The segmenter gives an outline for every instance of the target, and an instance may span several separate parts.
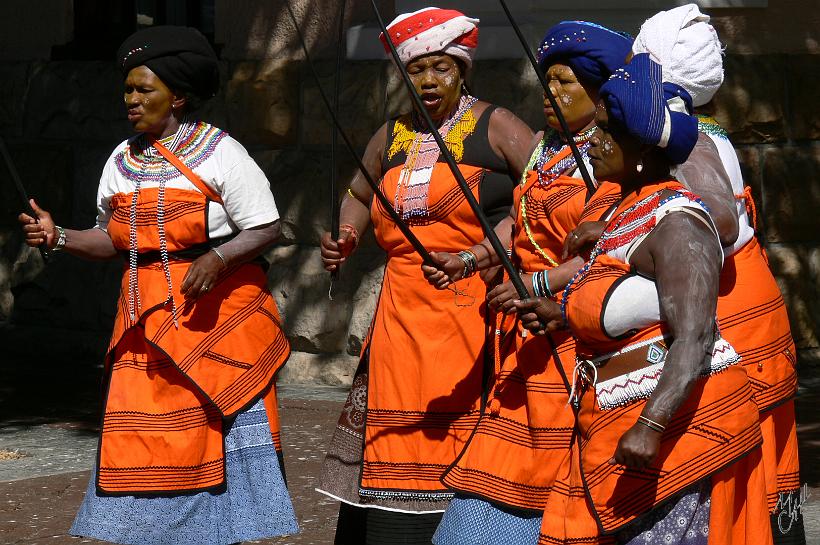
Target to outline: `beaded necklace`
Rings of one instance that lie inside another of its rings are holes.
[[[140,308],[140,300],[138,278],[137,204],[142,183],[149,165],[159,164],[157,204],[156,214],[160,257],[167,286],[166,304],[170,301],[174,325],[178,328],[177,308],[173,293],[173,288],[169,264],[169,258],[165,228],[165,191],[168,178],[168,162],[160,155],[152,153],[153,149],[143,135],[142,140],[142,148],[143,160],[139,171],[134,181],[135,185],[130,205],[129,216],[129,289],[128,300],[129,314],[132,321],[136,320],[136,315]],[[191,125],[184,121],[171,142],[176,142],[176,136],[191,130]],[[172,145],[172,152],[177,148]]]
[[[549,135],[545,133],[538,148],[533,153],[522,175],[520,185],[525,186],[527,178],[527,173],[535,167],[539,179],[538,183],[543,189],[563,173],[571,171],[578,165],[572,154],[557,162],[551,167],[547,169],[543,167],[565,147],[557,132],[551,131]],[[521,204],[521,213],[522,223],[528,239],[533,246],[537,254],[543,258],[552,268],[560,265],[536,242],[527,219],[527,198],[526,193],[522,193],[520,200]],[[579,145],[579,152],[585,160],[590,146],[589,139],[598,127],[591,127],[572,138]]]
[[[401,212],[403,219],[427,215],[429,186],[433,168],[437,162],[441,151],[432,133],[417,128],[412,143],[408,151],[405,163],[400,173],[394,203],[394,207]],[[438,129],[439,134],[445,141],[449,132],[457,125],[476,102],[477,98],[464,94],[460,99],[458,108]],[[414,111],[412,118],[414,126],[421,127],[422,125]]]
[[[640,200],[632,205],[610,221],[591,252],[589,260],[577,271],[573,277],[566,285],[562,293],[560,308],[565,327],[568,323],[566,310],[569,294],[571,293],[573,284],[586,276],[595,262],[598,256],[621,247],[650,232],[657,223],[654,211],[671,201],[680,198],[684,198],[699,205],[708,212],[708,207],[699,197],[685,190],[672,190],[673,194],[660,200],[660,190]]]

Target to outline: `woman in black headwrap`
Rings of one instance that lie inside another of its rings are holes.
[[[113,334],[106,359],[104,415],[96,468],[71,533],[119,543],[216,545],[288,534],[298,531],[281,469],[274,377],[290,353],[259,255],[279,236],[279,216],[265,176],[242,146],[223,131],[193,117],[193,104],[214,95],[219,85],[217,58],[205,38],[195,29],[164,26],[138,31],[122,44],[117,56],[125,79],[124,98],[129,120],[138,134],[117,146],[104,167],[99,187],[97,226],[86,230],[62,229],[31,200],[37,219],[21,214],[28,243],[90,259],[127,257]]]

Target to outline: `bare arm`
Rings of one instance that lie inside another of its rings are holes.
[[[540,143],[544,131],[534,134],[528,126],[506,109],[497,107],[490,116],[490,143],[497,155],[504,158],[512,172],[517,172],[520,179],[536,146]],[[422,269],[428,281],[439,289],[445,289],[451,282],[461,279],[465,264],[454,253],[438,252],[430,254],[437,266],[436,267],[425,265]],[[479,243],[468,249],[476,256],[477,270],[484,271],[500,265],[501,261],[486,237]],[[508,214],[495,226],[494,230],[504,248],[510,248],[517,207],[514,202]]]
[[[488,135],[489,143],[498,156],[505,159],[512,175],[516,179],[520,179],[530,157],[534,135],[530,127],[507,109],[499,107],[492,112],[490,117]]]
[[[358,234],[363,233],[370,223],[370,203],[373,197],[373,191],[363,174],[358,169],[350,184],[350,192],[346,192],[343,196],[340,208],[339,222],[340,226],[350,225]],[[332,240],[329,232],[324,233],[321,239],[321,253],[325,268],[329,271],[336,270],[350,253],[354,250],[358,242],[350,230],[340,229],[339,240]],[[378,183],[382,176],[382,160],[387,139],[387,124],[384,124],[374,135],[370,140],[363,156],[363,162],[371,178]]]
[[[280,220],[271,223],[242,230],[231,240],[204,254],[192,262],[187,271],[180,288],[186,299],[195,299],[207,292],[216,282],[220,272],[226,268],[250,261],[258,256],[273,244],[278,238],[281,231]]]
[[[65,229],[66,241],[63,251],[84,259],[93,260],[107,260],[115,258],[118,254],[108,234],[100,228],[93,228],[84,230]],[[20,214],[17,219],[21,224],[26,237],[26,243],[32,247],[38,247],[44,242],[49,250],[54,248],[58,240],[58,232],[50,213],[40,208],[32,198],[30,203],[37,217],[36,220],[27,214]]]
[[[730,179],[724,168],[717,149],[711,139],[703,133],[699,133],[697,142],[687,161],[678,167],[678,174],[681,180],[689,189],[703,198],[710,210],[710,214],[718,229],[722,247],[731,246],[737,239],[739,231],[736,203]]]
[[[687,214],[677,212],[669,215],[660,223],[631,259],[639,271],[655,277],[660,301],[660,311],[669,328],[672,339],[659,382],[642,412],[644,417],[666,426],[683,402],[687,399],[698,376],[708,365],[714,341],[715,315],[721,260],[717,237],[706,225]],[[645,468],[658,456],[661,434],[637,422],[621,438],[611,463],[617,462],[632,468]]]

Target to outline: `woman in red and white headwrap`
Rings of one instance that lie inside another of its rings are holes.
[[[485,348],[487,286],[481,277],[467,274],[447,292],[429,285],[420,271],[421,260],[379,204],[373,201],[371,190],[360,174],[353,179],[340,211],[341,236],[333,241],[327,232],[322,239],[322,255],[327,270],[337,270],[357,245],[360,236],[372,221],[377,241],[388,254],[381,294],[355,381],[325,462],[319,490],[342,501],[336,543],[428,543],[452,495],[439,480],[462,448],[479,418],[485,361],[492,361]],[[388,32],[422,100],[491,223],[499,222],[510,209],[514,184],[525,167],[534,133],[510,112],[472,97],[464,84],[478,42],[477,21],[453,10],[429,8],[400,16],[389,25]],[[414,111],[385,123],[371,139],[364,156],[364,163],[420,241],[431,252],[470,247],[483,239],[483,233],[428,129]],[[463,255],[466,273],[475,272],[475,256]]]

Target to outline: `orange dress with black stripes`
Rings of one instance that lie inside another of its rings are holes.
[[[716,146],[724,167],[730,179],[737,200],[739,239],[729,250],[722,270],[717,312],[721,331],[742,357],[742,362],[754,391],[754,398],[760,409],[760,422],[764,437],[763,450],[769,510],[775,512],[780,497],[800,488],[798,453],[793,399],[797,392],[796,353],[784,300],[770,269],[765,252],[755,236],[756,213],[750,189],[745,187],[737,156],[725,130],[712,117],[698,116],[699,130],[710,137]]]
[[[575,361],[574,341],[567,332],[555,334],[551,338],[529,335],[513,316],[498,315],[496,331],[498,349],[497,362],[488,405],[465,449],[444,477],[444,483],[460,492],[506,506],[537,511],[543,510],[557,471],[569,448],[575,418],[567,402],[569,391],[565,376],[571,373]],[[583,209],[587,192],[583,180],[567,175],[576,165],[568,146],[563,146],[539,168],[534,164],[544,147],[544,141],[533,153],[526,176],[514,193],[515,221],[512,243],[513,258],[523,273],[531,273],[550,268],[560,261],[564,238],[577,225]],[[541,180],[539,172],[549,173],[556,168],[561,169]]]
[[[766,506],[759,444],[762,440],[751,388],[731,346],[720,338],[715,343],[709,370],[697,380],[690,394],[668,424],[662,436],[659,455],[646,470],[632,470],[609,463],[620,437],[636,422],[663,369],[667,347],[674,341],[657,311],[633,310],[619,319],[621,330],[612,330],[613,302],[626,300],[616,292],[632,280],[645,283],[624,260],[627,248],[649,234],[662,216],[658,212],[665,203],[660,197],[671,193],[675,206],[691,206],[698,200],[674,180],[648,186],[621,202],[597,245],[591,260],[563,292],[566,319],[578,343],[579,370],[574,378],[574,392],[580,399],[575,467],[564,469],[546,506],[539,544],[613,543],[615,533],[701,480],[711,479],[710,543],[730,545],[771,542]],[[638,361],[628,373],[603,378],[605,366],[629,357]]]
[[[376,199],[371,207],[371,218],[379,245],[388,253],[381,291],[369,335],[366,416],[363,433],[364,445],[359,494],[361,502],[415,512],[443,510],[452,494],[441,482],[442,474],[458,455],[478,421],[485,364],[485,338],[488,325],[486,311],[486,285],[478,275],[457,282],[446,290],[438,290],[427,282],[420,269],[421,260]],[[424,209],[405,218],[410,228],[428,251],[449,251],[472,246],[485,238],[482,229],[446,163],[436,161],[424,190]],[[500,212],[509,211],[513,182],[505,172],[506,164],[491,151],[487,138],[491,106],[477,116],[469,109],[446,139],[470,188],[493,222],[501,218],[487,210],[494,200]],[[387,145],[384,176],[380,184],[388,200],[401,203],[407,189],[401,181],[413,136],[408,115],[395,121]]]
[[[207,210],[209,200],[220,198],[203,185],[204,192],[174,188],[164,188],[163,231],[158,230],[158,188],[144,188],[138,192],[135,217],[130,216],[133,193],[114,194],[109,203],[113,212],[107,230],[116,249],[128,252],[132,223],[139,249],[135,275],[124,272],[116,319],[107,357],[107,390],[98,457],[98,491],[111,495],[145,495],[218,490],[225,485],[224,422],[264,396],[274,440],[278,451],[278,425],[273,378],[289,356],[289,344],[280,326],[278,312],[267,286],[266,274],[258,264],[248,263],[232,267],[221,274],[211,290],[194,301],[185,299],[179,288],[192,260],[177,253],[208,245]],[[160,255],[163,239],[169,255],[167,277]]]

